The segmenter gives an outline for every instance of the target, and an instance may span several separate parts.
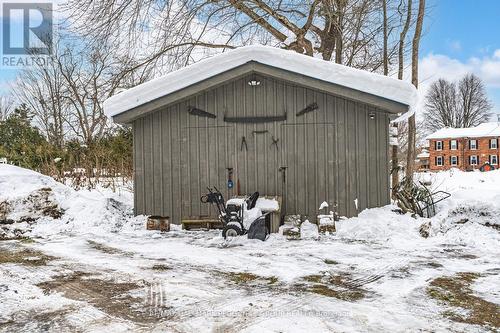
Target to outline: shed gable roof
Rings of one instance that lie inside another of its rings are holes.
[[[359,93],[355,95],[360,99],[369,103],[381,100],[383,106],[387,105],[388,110],[395,113],[406,111],[401,108],[390,108],[391,103],[409,107],[409,113],[413,113],[417,98],[417,91],[410,83],[392,78],[352,68],[285,50],[266,46],[246,46],[212,57],[124,91],[107,99],[104,104],[105,113],[120,122],[126,122],[187,96],[179,92],[191,87],[191,94],[224,82],[239,75],[243,75],[253,71],[260,72],[293,82],[297,79],[301,79],[300,85],[310,86],[315,82],[321,84],[323,89],[349,97],[349,90]],[[133,116],[124,116],[132,110],[136,111]],[[209,80],[209,84],[201,85],[201,83]],[[153,107],[146,107],[149,103]]]

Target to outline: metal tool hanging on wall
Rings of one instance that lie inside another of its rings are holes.
[[[287,115],[285,112],[285,114],[278,116],[260,116],[238,117],[230,117],[224,116],[224,122],[233,123],[266,123],[273,122],[286,121],[287,119]]]
[[[189,114],[197,116],[210,118],[215,119],[216,117],[216,115],[200,109],[192,106],[188,106],[188,112]]]
[[[310,112],[317,110],[319,107],[317,103],[315,102],[308,105],[303,109],[298,112],[297,112],[296,116],[298,117]]]
[[[271,147],[275,146],[277,151],[279,150],[279,144],[278,146],[279,138],[275,138],[273,135],[271,138],[272,142],[270,147]]]
[[[243,148],[245,148],[245,151],[248,151],[248,147],[247,142],[245,136],[243,136],[241,140],[240,151],[243,151]]]

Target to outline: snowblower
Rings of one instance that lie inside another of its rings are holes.
[[[258,239],[264,241],[270,233],[266,223],[266,218],[267,214],[261,215],[249,223],[244,220],[245,215],[245,211],[251,211],[255,206],[260,193],[256,192],[247,198],[239,205],[235,203],[225,203],[223,195],[216,187],[210,188],[208,187],[208,193],[201,197],[201,202],[212,204],[217,208],[219,214],[219,218],[223,225],[222,236],[226,239],[229,237],[234,237],[247,234],[249,239]]]

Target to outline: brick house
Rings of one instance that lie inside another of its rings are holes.
[[[429,161],[430,155],[428,149],[423,148],[420,152],[416,157],[416,162],[417,170],[421,172],[429,171],[430,167],[430,165]]]
[[[500,122],[483,123],[483,124],[470,128],[444,128],[426,137],[429,144],[429,170],[436,171],[447,170],[451,168],[457,168],[465,171],[469,171],[477,169],[486,170],[497,169],[499,165],[500,145]]]

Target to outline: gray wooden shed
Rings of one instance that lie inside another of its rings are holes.
[[[322,202],[337,204],[340,215],[353,216],[363,209],[389,204],[389,122],[394,115],[408,112],[416,91],[408,83],[274,48],[253,46],[242,48],[213,57],[116,95],[105,102],[105,111],[116,122],[133,126],[134,146],[134,205],[136,214],[170,216],[174,223],[180,223],[181,218],[194,216],[215,215],[215,210],[199,201],[208,186],[217,186],[227,198],[259,191],[261,195],[277,195],[283,197],[283,213],[306,215],[314,219]],[[232,178],[233,187],[228,186],[228,178]]]

